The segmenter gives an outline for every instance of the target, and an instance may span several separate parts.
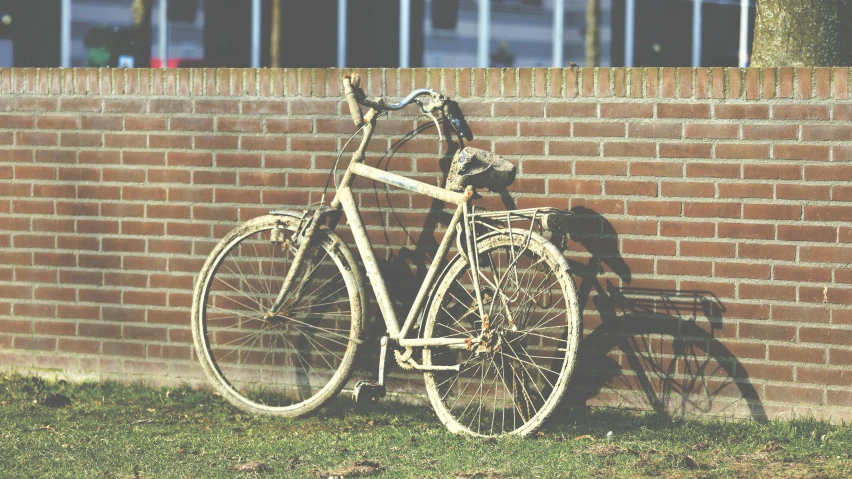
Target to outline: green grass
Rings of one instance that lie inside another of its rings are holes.
[[[0,477],[52,478],[57,477],[108,478],[327,477],[357,464],[378,465],[379,469],[359,468],[372,477],[392,478],[583,477],[731,477],[852,478],[852,427],[806,419],[761,424],[749,421],[675,419],[659,414],[641,414],[612,409],[564,410],[536,438],[487,441],[457,437],[447,432],[427,405],[417,406],[386,402],[367,410],[357,410],[352,402],[340,397],[319,413],[305,418],[289,420],[245,415],[207,391],[100,383],[67,384],[0,374]],[[272,469],[259,472],[237,472],[236,467],[254,460]],[[70,399],[71,405],[51,408],[49,399],[57,393]],[[607,441],[606,432],[613,431],[612,440]]]

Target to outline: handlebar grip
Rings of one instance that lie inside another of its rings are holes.
[[[453,101],[448,100],[445,110],[445,114],[451,126],[459,135],[468,140],[473,140],[473,135],[457,103]]]
[[[349,75],[344,76],[343,81],[345,96],[350,112],[352,119],[356,127],[360,127],[364,123],[362,113],[354,89],[357,88],[360,83],[360,78],[358,72],[354,72]]]

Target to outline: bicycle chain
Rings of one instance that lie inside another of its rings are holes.
[[[411,359],[413,352],[413,348],[406,348],[405,352],[401,352],[398,350],[394,349],[394,356],[399,367],[404,370],[414,370],[414,365]]]

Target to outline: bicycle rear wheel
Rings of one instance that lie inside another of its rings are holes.
[[[581,331],[581,325],[575,287],[566,261],[557,248],[536,233],[507,229],[485,237],[477,242],[480,290],[486,316],[480,314],[473,282],[473,270],[463,256],[455,257],[438,286],[430,307],[424,331],[424,338],[465,338],[469,345],[458,348],[426,348],[423,357],[424,365],[461,366],[461,372],[437,371],[424,373],[427,392],[438,416],[451,432],[477,436],[528,435],[537,430],[558,405],[574,368]]]
[[[265,216],[251,220],[228,234],[212,251],[197,280],[193,298],[192,327],[197,354],[207,376],[222,396],[241,409],[251,412],[293,417],[310,412],[338,393],[350,378],[362,328],[362,313],[364,293],[356,276],[360,274],[350,253],[336,235],[324,227],[319,230],[291,293],[279,311],[269,311],[293,262],[295,250],[294,234],[298,227],[298,219],[284,216]]]

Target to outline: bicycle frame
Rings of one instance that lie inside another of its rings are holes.
[[[361,144],[354,153],[329,209],[318,209],[304,232],[291,269],[283,284],[273,309],[278,309],[290,291],[307,253],[315,233],[325,216],[332,212],[344,211],[366,270],[366,274],[372,286],[390,338],[403,347],[420,347],[466,345],[465,339],[445,338],[408,338],[418,314],[424,306],[428,293],[436,281],[453,236],[461,220],[468,218],[473,190],[471,186],[463,193],[458,193],[369,166],[364,164],[365,152],[374,131],[378,112],[372,108],[365,117],[365,125]],[[456,210],[412,306],[401,328],[384,280],[382,276],[365,227],[361,219],[351,188],[352,183],[358,175],[382,183],[398,187],[442,201],[457,205]],[[480,295],[478,274],[473,279],[480,310],[480,314],[484,316],[483,304]],[[473,242],[472,233],[469,228],[464,228],[467,250],[472,252]]]

